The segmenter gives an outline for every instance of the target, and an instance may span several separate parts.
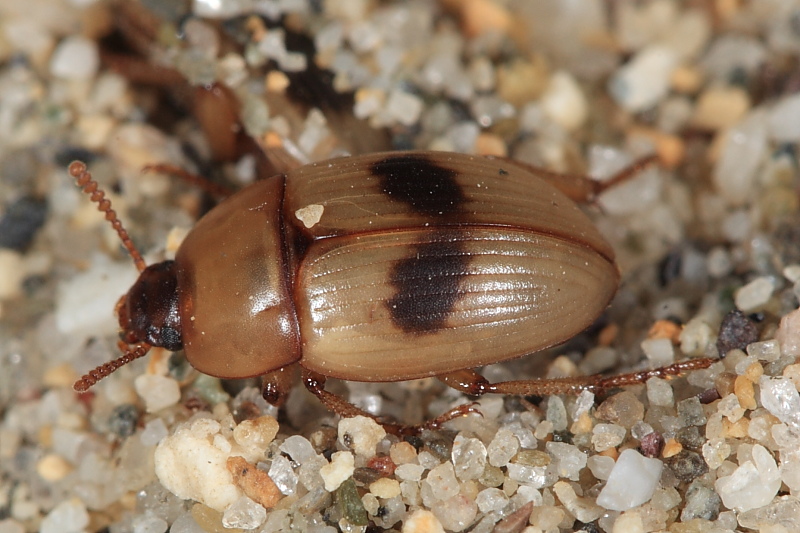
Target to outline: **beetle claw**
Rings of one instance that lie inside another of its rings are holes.
[[[437,429],[447,422],[473,413],[483,417],[483,412],[479,409],[480,405],[478,402],[470,402],[470,403],[457,406],[437,417],[418,426],[420,430],[427,429]]]

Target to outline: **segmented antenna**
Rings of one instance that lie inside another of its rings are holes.
[[[83,376],[73,384],[73,389],[78,392],[85,392],[99,381],[108,376],[121,367],[147,354],[151,348],[150,344],[142,343],[136,345],[120,357],[97,367]]]
[[[116,213],[111,207],[111,202],[105,197],[105,193],[93,179],[90,173],[87,169],[86,164],[80,161],[74,161],[69,166],[69,174],[75,179],[78,186],[82,187],[82,191],[90,196],[91,201],[97,204],[98,210],[104,213],[107,221],[109,221],[117,233],[122,243],[132,258],[139,272],[142,272],[146,267],[144,260],[119,220]]]

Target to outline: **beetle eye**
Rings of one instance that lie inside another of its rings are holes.
[[[180,332],[176,329],[168,326],[166,326],[161,329],[161,346],[170,351],[177,351],[182,349],[182,340]]]

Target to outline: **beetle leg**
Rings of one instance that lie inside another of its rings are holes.
[[[262,378],[262,396],[269,404],[279,407],[284,404],[294,384],[295,373],[293,364],[264,374]]]
[[[634,177],[641,172],[659,161],[658,156],[650,155],[638,159],[615,174],[609,179],[602,181],[598,181],[583,175],[560,173],[509,159],[505,159],[511,164],[522,167],[548,182],[575,202],[584,204],[593,203],[602,192]]]
[[[481,396],[488,392],[494,392],[489,390],[492,385],[484,377],[474,370],[468,369],[464,369],[451,373],[437,376],[438,379],[448,386],[465,394],[473,396]]]
[[[205,192],[217,198],[225,198],[233,194],[233,191],[227,187],[217,184],[202,176],[187,171],[179,166],[165,163],[146,165],[142,170],[143,173],[154,172],[170,175],[179,178],[188,183],[201,189]]]
[[[488,393],[528,396],[545,396],[561,394],[569,394],[576,395],[585,390],[595,392],[637,384],[642,384],[652,377],[662,378],[679,375],[695,370],[707,368],[720,359],[713,358],[700,358],[680,362],[659,368],[611,376],[596,375],[563,378],[508,381],[491,384],[483,376],[472,370],[464,370],[436,377],[447,385],[466,394],[478,396]]]
[[[374,415],[363,410],[339,396],[326,390],[325,389],[326,377],[310,370],[302,369],[302,381],[306,388],[313,394],[330,410],[342,417],[348,417],[363,416],[372,418],[381,423],[379,419]]]
[[[303,368],[302,373],[302,380],[307,389],[319,399],[327,408],[343,418],[359,416],[363,416],[371,418],[381,425],[389,433],[396,435],[415,435],[426,429],[435,429],[446,422],[465,415],[479,412],[473,404],[466,404],[455,407],[436,418],[418,425],[410,425],[387,423],[376,416],[359,408],[341,397],[325,390],[326,377]]]

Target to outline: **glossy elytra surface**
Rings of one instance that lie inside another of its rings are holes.
[[[525,355],[565,341],[590,325],[608,304],[619,282],[612,249],[573,201],[529,169],[505,160],[435,152],[394,152],[337,159],[308,165],[258,183],[227,199],[203,218],[185,240],[176,257],[182,342],[190,363],[205,374],[235,378],[259,375],[295,362],[322,375],[360,381],[395,381],[444,374]],[[309,206],[321,206],[321,218],[309,228],[297,215]]]

